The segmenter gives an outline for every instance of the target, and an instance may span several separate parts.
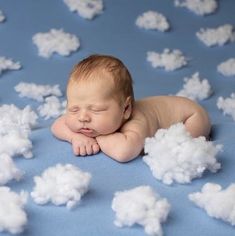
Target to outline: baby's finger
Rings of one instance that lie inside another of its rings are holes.
[[[79,149],[79,155],[81,156],[85,156],[86,154],[86,150],[85,146],[81,146]]]
[[[88,155],[92,155],[93,153],[92,146],[88,145],[86,147],[86,154]]]
[[[100,148],[98,144],[94,144],[92,145],[93,153],[94,154],[95,154],[99,152],[100,150]]]
[[[79,147],[72,146],[74,147],[72,147],[74,155],[77,155],[75,156],[79,155]]]

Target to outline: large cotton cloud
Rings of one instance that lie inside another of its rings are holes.
[[[58,163],[56,166],[50,167],[43,172],[41,176],[35,176],[34,179],[35,185],[31,195],[37,204],[45,204],[51,202],[56,205],[66,204],[67,208],[73,208],[80,200],[83,195],[87,192],[91,177],[91,174],[87,172],[84,172],[77,167],[70,164],[63,165]]]
[[[60,55],[64,56],[68,56],[73,52],[77,51],[77,50],[80,46],[80,42],[78,38],[74,35],[65,32],[61,29],[57,30],[58,29],[51,29],[49,32],[45,33],[38,33],[33,36],[33,42],[38,48],[40,57],[41,56],[47,58],[51,57],[53,53],[57,53]]]
[[[161,197],[156,193],[153,190],[150,186],[141,186],[128,190],[116,192],[112,202],[112,208],[116,214],[115,225],[119,227],[127,226],[131,226],[135,224],[138,224],[144,227],[146,234],[160,236],[163,234],[162,231],[161,223],[166,221],[168,214],[170,210],[170,205],[166,199]]]
[[[217,184],[209,183],[208,183],[203,186],[201,192],[197,192],[190,194],[189,195],[189,199],[193,202],[199,207],[204,209],[207,213],[210,216],[219,219],[221,219],[229,223],[234,226],[235,224],[235,183],[230,184],[228,187],[223,190],[221,186]]]
[[[20,233],[24,230],[24,228],[27,223],[27,216],[25,210],[24,212],[24,207],[27,201],[27,193],[23,192],[19,194],[16,193],[11,191],[10,188],[6,187],[0,187],[0,232],[3,231],[7,231],[13,234]]]
[[[173,125],[168,129],[159,129],[153,138],[146,138],[144,149],[146,154],[143,158],[144,162],[149,166],[155,178],[166,184],[172,184],[174,181],[180,183],[189,183],[192,179],[197,178],[202,176],[203,172],[207,169],[214,173],[222,166],[217,162],[216,157],[217,153],[221,150],[221,145],[216,145],[210,141],[206,141],[205,137],[194,138],[187,132],[185,126],[181,123]]]

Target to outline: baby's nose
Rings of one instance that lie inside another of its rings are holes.
[[[91,120],[89,114],[88,115],[86,111],[81,111],[79,114],[78,118],[80,122],[89,122]]]

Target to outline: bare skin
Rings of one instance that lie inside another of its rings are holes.
[[[120,104],[120,103],[110,95],[110,89],[106,81],[93,82],[70,86],[67,91],[68,95],[68,108],[66,114],[58,118],[51,127],[52,132],[58,138],[70,142],[72,145],[74,154],[82,156],[91,155],[95,154],[101,151],[118,162],[127,162],[137,157],[143,149],[145,138],[153,136],[159,128],[167,128],[176,123],[182,122],[193,137],[204,136],[208,137],[211,126],[207,112],[198,104],[186,98],[173,96],[161,96],[149,97],[136,101],[132,108],[129,97]]]

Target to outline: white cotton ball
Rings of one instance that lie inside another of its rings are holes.
[[[235,76],[235,58],[232,58],[228,59],[229,60],[223,62],[217,66],[217,69],[222,75],[227,76]]]
[[[207,98],[212,94],[212,90],[210,85],[207,79],[200,79],[198,71],[197,73],[194,73],[191,78],[184,78],[185,84],[183,85],[183,89],[182,89],[175,95],[180,96],[187,97],[193,100],[202,100]]]
[[[43,57],[48,58],[54,53],[57,53],[63,56],[67,56],[78,49],[80,47],[80,43],[78,38],[74,35],[67,33],[65,33],[62,29],[58,30],[56,29],[52,29],[47,33],[38,33],[33,36],[33,43],[37,46],[39,51],[39,55]]]
[[[21,66],[19,62],[15,62],[10,59],[4,57],[0,57],[0,76],[2,72],[6,70],[18,70],[22,67]]]
[[[210,141],[206,141],[205,137],[193,138],[182,123],[172,125],[169,129],[159,129],[153,138],[146,138],[145,143],[144,150],[147,155],[143,156],[143,161],[149,166],[155,178],[166,184],[172,184],[174,181],[180,183],[190,183],[192,179],[197,178],[202,176],[203,172],[207,169],[214,173],[222,166],[216,161],[216,156],[223,146],[219,145],[215,145]]]
[[[0,187],[0,232],[3,231],[7,231],[13,234],[21,233],[24,229],[24,228],[27,223],[27,216],[24,210],[24,205],[26,204],[27,200],[27,194],[26,192],[22,192],[19,194],[16,193],[11,191],[10,188],[6,187]]]
[[[235,224],[235,183],[230,184],[226,189],[222,190],[222,188],[219,184],[208,183],[203,186],[203,187],[201,192],[197,192],[195,193],[189,194],[189,199],[193,202],[199,207],[204,209],[207,213],[210,216],[219,219],[221,219],[229,223],[234,226]]]
[[[146,12],[145,12],[136,19],[136,25],[141,28],[154,30],[165,31],[169,29],[169,24],[165,16],[160,13],[159,13],[155,11],[148,11]]]
[[[228,115],[232,116],[232,117],[235,122],[235,93],[232,93],[230,97],[227,98],[219,97],[217,101],[217,105],[218,109],[222,110],[224,115]]]
[[[91,20],[97,15],[101,14],[103,11],[103,1],[101,0],[64,0],[65,4],[69,7],[70,11],[77,11],[78,14],[82,17],[86,19]]]
[[[205,15],[213,13],[217,8],[217,4],[216,0],[175,0],[175,6],[180,7],[185,7],[192,11],[193,12],[198,15]]]
[[[9,155],[5,154],[0,154],[0,185],[4,185],[5,184],[11,180],[14,179],[18,181],[20,180],[23,174],[15,165],[12,159]]]
[[[166,199],[161,197],[153,191],[153,189],[149,186],[140,186],[132,189],[119,192],[116,192],[112,202],[112,208],[116,214],[115,225],[119,227],[127,226],[131,226],[135,224],[138,224],[144,227],[147,234],[152,235],[160,236],[162,233],[161,223],[166,221],[168,214],[170,210],[170,205]]]
[[[149,61],[154,68],[158,67],[162,67],[167,71],[172,71],[180,68],[188,64],[186,59],[180,50],[175,49],[175,50],[164,49],[163,53],[162,54],[151,51],[147,52],[147,61]]]
[[[31,195],[34,200],[36,204],[45,204],[51,202],[56,205],[66,204],[67,208],[70,209],[76,206],[76,205],[80,200],[83,195],[87,192],[91,177],[91,173],[81,171],[79,168],[70,164],[63,165],[57,164],[56,166],[47,168],[42,174],[41,176],[35,176],[34,179],[35,185]]]
[[[58,83],[57,85],[49,86],[51,85],[41,85],[33,83],[27,83],[21,82],[15,86],[16,93],[17,92],[18,92],[20,97],[25,97],[29,98],[34,99],[37,101],[42,102],[44,101],[44,97],[51,95],[58,96],[62,96],[62,95],[61,89],[60,91]]]
[[[206,46],[210,46],[209,47],[218,45],[221,46],[229,42],[230,42],[234,41],[235,37],[234,28],[233,26],[229,24],[224,24],[226,25],[220,26],[217,28],[211,28],[203,29],[205,28],[200,29],[200,31],[196,33],[196,35]]]
[[[51,96],[46,98],[44,103],[38,107],[39,115],[46,118],[44,119],[55,118],[59,116],[64,113],[65,113],[65,108],[64,104],[60,102],[60,101],[57,97],[53,96]]]

